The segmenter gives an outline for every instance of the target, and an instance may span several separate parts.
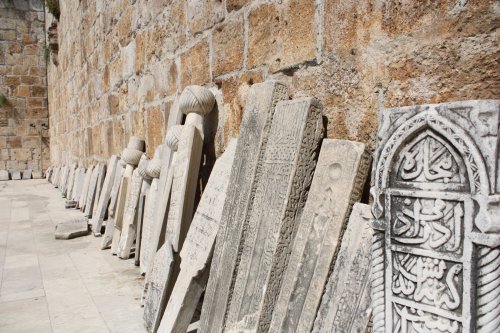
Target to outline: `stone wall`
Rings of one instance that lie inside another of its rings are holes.
[[[373,149],[380,110],[384,107],[474,99],[500,98],[498,57],[499,51],[498,31],[500,7],[496,1],[433,0],[415,1],[375,0],[292,0],[272,1],[228,0],[117,0],[111,1],[61,0],[61,18],[59,24],[59,66],[50,65],[48,70],[50,111],[51,159],[52,164],[79,162],[86,165],[95,160],[103,161],[113,153],[120,153],[131,135],[145,137],[149,156],[163,139],[166,120],[174,98],[188,84],[199,84],[212,87],[219,92],[219,113],[209,120],[215,130],[215,152],[219,154],[233,135],[237,137],[247,90],[251,84],[274,78],[288,83],[292,97],[315,96],[323,102],[328,137],[362,141]]]
[[[19,170],[31,169],[39,172],[46,169],[49,165],[49,124],[47,102],[46,63],[45,56],[45,37],[43,3],[39,0],[0,0],[0,93],[6,98],[0,108],[0,169]]]

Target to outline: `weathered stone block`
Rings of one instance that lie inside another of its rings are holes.
[[[207,40],[202,40],[181,55],[181,86],[184,87],[193,84],[203,84],[210,81],[209,62],[209,48]]]
[[[224,3],[217,0],[187,0],[187,8],[186,17],[191,34],[195,34],[211,27],[216,23],[221,21],[224,17]]]
[[[5,181],[10,179],[9,172],[6,170],[0,170],[0,181]]]
[[[243,65],[244,42],[243,21],[242,17],[238,16],[233,19],[224,21],[223,23],[216,27],[213,33],[212,48],[213,46],[212,63],[212,75],[216,77],[223,74],[240,69]]]
[[[81,218],[72,220],[59,223],[56,225],[55,234],[55,239],[70,239],[87,235],[89,231],[88,224],[88,219],[85,217]]]

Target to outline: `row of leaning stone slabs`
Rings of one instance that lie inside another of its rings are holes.
[[[165,242],[158,251],[155,256],[148,281],[148,286],[145,299],[144,317],[148,330],[156,332],[180,269],[180,259],[179,254],[193,217],[194,207],[199,168],[201,160],[204,135],[203,117],[212,111],[215,105],[215,97],[208,89],[198,86],[187,86],[181,95],[179,101],[179,110],[187,115],[184,125],[173,126],[167,134],[166,142],[175,153],[170,166],[168,179],[172,181],[167,216]]]
[[[373,332],[417,332],[429,331],[452,332],[500,332],[500,197],[499,146],[500,102],[492,101],[469,101],[401,108],[386,110],[382,115],[375,154],[371,191],[373,198],[374,231],[372,254],[372,280]]]

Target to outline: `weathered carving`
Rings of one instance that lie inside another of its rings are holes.
[[[114,179],[115,177],[116,167],[118,163],[118,158],[116,155],[112,155],[109,162],[101,193],[100,193],[98,202],[96,212],[92,217],[92,230],[95,235],[100,235],[102,225],[106,211],[108,207],[109,201]]]
[[[373,332],[498,332],[500,328],[500,219],[498,213],[499,196],[498,171],[498,129],[500,110],[499,101],[467,101],[461,102],[386,110],[382,117],[372,179],[374,226],[372,276]]]

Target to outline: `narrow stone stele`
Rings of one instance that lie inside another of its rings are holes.
[[[97,206],[95,213],[92,217],[92,230],[95,236],[101,236],[101,229],[105,215],[109,202],[117,165],[119,160],[116,155],[112,155],[109,160],[106,174]]]
[[[262,175],[256,188],[251,212],[245,232],[246,236],[238,250],[241,255],[225,327],[229,331],[264,331],[268,329],[274,304],[278,294],[285,269],[298,224],[297,218],[300,214],[305,202],[315,166],[320,141],[323,135],[323,128],[321,106],[318,101],[312,98],[303,98],[295,100],[278,102],[269,134],[269,141],[262,162]]]
[[[122,230],[120,240],[118,246],[118,257],[124,259],[129,259],[132,246],[136,236],[137,222],[137,211],[140,193],[142,186],[143,178],[137,169],[135,169],[132,175],[130,183],[130,188],[124,209],[124,213],[122,225]]]
[[[92,210],[92,217],[95,216],[98,207],[98,203],[100,199],[103,185],[105,178],[106,175],[108,171],[107,169],[107,165],[103,163],[104,164],[100,164],[99,171],[98,179],[96,185],[96,191],[94,196],[94,200]],[[93,222],[93,220],[89,220],[89,224]]]
[[[102,238],[100,248],[103,250],[108,248],[111,244],[114,232],[114,225],[115,215],[117,200],[122,179],[125,169],[126,164],[120,159],[116,167],[115,176],[113,181],[113,185],[111,190],[108,211],[108,217],[105,228],[105,232]]]
[[[77,207],[80,200],[82,193],[86,172],[85,174],[86,169],[82,167],[78,175],[78,180],[77,182],[75,192],[74,190],[73,200],[77,202]]]
[[[84,217],[75,219],[68,221],[62,222],[56,225],[55,234],[55,239],[70,239],[87,235],[89,231],[88,224],[88,218]]]
[[[352,210],[346,230],[342,239],[342,244],[332,272],[328,280],[314,324],[312,332],[316,333],[329,332],[366,332],[371,313],[370,291],[371,243],[373,232],[370,225],[371,216],[370,205],[355,203]],[[303,312],[312,310],[304,307]],[[283,331],[287,331],[285,327]]]
[[[10,179],[9,174],[10,173],[6,170],[0,170],[0,181],[6,181]]]
[[[116,209],[114,213],[114,229],[111,247],[111,254],[118,254],[119,243],[123,226],[123,218],[125,211],[127,197],[129,196],[131,179],[134,168],[138,165],[140,160],[144,153],[145,147],[145,141],[136,137],[131,137],[127,148],[125,148],[122,154],[122,158],[126,165],[123,175],[117,200]]]
[[[224,154],[216,161],[198,206],[180,254],[181,260],[180,271],[157,332],[163,333],[172,332],[186,332],[208,278],[207,264],[209,263],[223,209],[233,161],[235,153],[236,139],[232,139]]]
[[[72,194],[73,188],[75,181],[76,171],[77,173],[78,167],[76,163],[75,164],[74,163],[70,169],[65,191],[65,196],[67,200],[71,200],[71,196]]]
[[[41,179],[43,178],[43,174],[42,171],[33,171],[32,174],[32,178],[35,179]]]
[[[82,190],[78,206],[79,206],[80,210],[83,211],[85,207],[89,187],[92,174],[93,174],[94,166],[90,166],[87,170],[85,174],[85,176]]]
[[[150,190],[152,180],[148,178],[149,179],[144,178],[142,184],[138,202],[137,207],[137,230],[136,243],[134,257],[134,262],[135,266],[140,266],[140,256],[142,249],[142,238],[143,222],[145,207],[145,202]]]
[[[23,180],[27,179],[31,179],[32,177],[32,173],[34,172],[30,169],[27,169],[22,172],[22,178]]]
[[[281,288],[277,302],[270,308],[273,312],[271,326],[267,326],[270,332],[310,332],[312,328],[316,314],[329,273],[334,264],[335,255],[340,247],[342,235],[345,229],[348,217],[354,203],[360,200],[368,172],[370,157],[366,150],[365,145],[361,143],[342,140],[334,140],[324,139],[322,144],[314,176],[303,213],[298,226],[298,230],[287,267],[284,273]]]
[[[90,218],[92,215],[93,208],[96,191],[97,184],[99,175],[100,164],[99,164],[94,167],[90,180],[87,195],[84,212],[85,216]]]
[[[500,172],[499,148],[500,100],[473,100],[449,103],[413,106],[384,110],[381,116],[371,184],[373,223],[372,263],[371,272],[372,280],[373,332],[468,332],[487,333],[500,332]]]
[[[266,82],[252,85],[249,91],[244,111],[229,184],[227,192],[227,196],[216,240],[210,271],[209,279],[205,293],[200,322],[200,331],[205,332],[222,332],[226,310],[230,300],[233,273],[237,265],[237,251],[242,235],[244,226],[250,211],[254,189],[260,176],[261,163],[267,143],[269,131],[277,103],[288,98],[287,87],[282,83],[275,81]]]

